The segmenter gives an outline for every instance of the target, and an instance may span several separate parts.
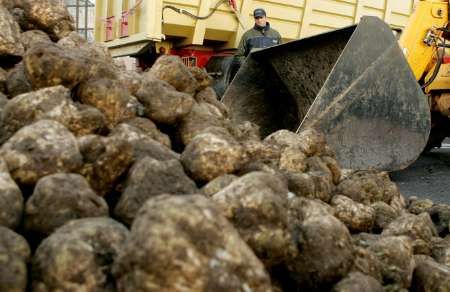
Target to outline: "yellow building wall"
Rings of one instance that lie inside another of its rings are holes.
[[[105,43],[115,56],[131,54],[150,41],[160,42],[166,39],[177,39],[176,45],[203,45],[206,40],[221,41],[221,49],[236,48],[241,37],[245,30],[241,27],[235,16],[226,3],[221,5],[215,13],[207,20],[196,20],[168,9],[164,9],[164,23],[162,23],[163,13],[163,7],[170,5],[186,10],[196,15],[206,15],[220,0],[126,0],[128,8],[137,7],[129,17],[129,24],[130,36],[119,38],[120,17],[124,8],[123,0],[96,0],[96,6],[97,18],[95,36],[97,41],[104,42],[106,37],[105,24],[105,17],[115,15],[113,32],[114,39]],[[278,30],[286,41],[305,37],[357,23],[362,16],[367,15],[377,16],[384,20],[394,28],[402,29],[406,25],[414,5],[414,0],[237,0],[238,8],[246,28],[253,27],[253,9],[260,7],[266,10],[272,27]]]

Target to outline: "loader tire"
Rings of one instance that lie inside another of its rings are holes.
[[[214,78],[213,87],[217,95],[219,100],[221,99],[242,64],[244,58],[236,56],[215,56],[210,60],[206,66],[207,72],[213,75],[212,77]]]
[[[432,126],[428,141],[423,153],[426,153],[430,151],[435,148],[440,148],[443,142],[446,138],[450,136],[450,119],[441,115],[441,114],[436,112],[432,112],[432,116],[431,120],[432,122]]]

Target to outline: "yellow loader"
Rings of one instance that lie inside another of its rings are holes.
[[[445,56],[446,40],[448,34],[449,0],[424,0],[419,2],[399,42],[387,24],[375,17],[363,17],[358,25],[349,27],[253,52],[248,56],[224,95],[223,102],[228,105],[233,119],[240,121],[249,120],[260,126],[263,136],[280,129],[299,130],[312,127],[325,133],[329,143],[335,151],[342,167],[356,169],[375,169],[391,171],[403,169],[416,160],[422,151],[439,145],[442,140],[450,134],[450,59]]]

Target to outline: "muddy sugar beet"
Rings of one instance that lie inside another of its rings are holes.
[[[161,56],[146,73],[131,72],[119,67],[103,45],[87,42],[74,31],[75,25],[65,7],[56,0],[30,0],[0,1],[0,199],[0,291],[11,291],[359,291],[449,291],[450,275],[450,206],[412,198],[406,201],[386,172],[342,170],[323,134],[311,128],[298,134],[282,129],[262,138],[257,125],[250,122],[237,123],[230,119],[227,107],[218,100],[207,72],[200,68],[187,68],[177,56]]]

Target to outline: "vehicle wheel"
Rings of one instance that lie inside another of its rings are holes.
[[[444,117],[439,113],[432,112],[432,126],[428,141],[423,153],[426,153],[430,151],[435,148],[440,148],[445,138],[450,136],[450,118]]]
[[[234,77],[238,71],[242,63],[242,57],[230,56],[216,56],[211,58],[206,67],[207,72],[214,78],[213,87],[217,95],[219,100],[221,99]]]

